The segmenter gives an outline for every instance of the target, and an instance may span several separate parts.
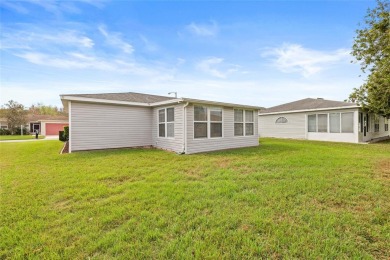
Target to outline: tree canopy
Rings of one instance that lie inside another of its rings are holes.
[[[5,105],[5,116],[7,119],[8,126],[11,131],[12,135],[16,130],[16,129],[22,125],[25,125],[27,122],[27,110],[25,110],[24,106],[16,101],[10,100]]]
[[[64,109],[59,108],[56,106],[49,105],[45,105],[42,103],[36,103],[38,104],[34,104],[29,107],[29,113],[36,115],[66,115],[66,113],[62,110]]]
[[[367,111],[384,115],[390,117],[390,4],[389,0],[377,0],[377,6],[373,9],[368,9],[364,22],[364,26],[356,31],[357,34],[355,38],[351,53],[361,65],[361,70],[365,73],[369,73],[366,82],[358,88],[355,88],[349,97],[350,100],[359,104]]]

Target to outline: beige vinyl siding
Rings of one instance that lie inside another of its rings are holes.
[[[71,147],[72,151],[113,148],[131,147],[152,145],[152,108],[134,107],[115,105],[84,103],[72,101],[71,106]]]
[[[183,126],[184,125],[183,118],[183,104],[179,104],[177,105],[169,106],[165,106],[153,108],[153,117],[152,122],[153,130],[152,132],[153,146],[163,149],[173,151],[179,153],[183,152],[184,148],[184,140],[183,135],[184,131]],[[169,108],[174,107],[174,138],[167,137],[163,138],[158,136],[158,110],[165,108]]]
[[[192,104],[187,107],[187,154],[195,153],[218,150],[236,148],[254,146],[258,146],[258,129],[257,125],[258,119],[257,117],[258,111],[254,110],[254,136],[234,136],[234,107],[223,107],[223,138],[216,138],[194,139],[194,105]],[[217,106],[212,106],[204,105],[210,107],[215,107]]]
[[[263,115],[259,115],[259,134],[260,138],[263,137],[289,138],[298,139],[306,139],[306,113],[290,113],[292,114],[285,113],[287,114]],[[287,119],[287,123],[275,123],[279,117],[284,117]]]

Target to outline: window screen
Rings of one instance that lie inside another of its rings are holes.
[[[341,113],[341,132],[344,133],[353,133],[353,113]]]
[[[330,132],[333,133],[340,133],[340,113],[331,113],[329,114],[330,128]]]
[[[328,115],[326,114],[318,114],[318,132],[325,132],[329,131],[327,130],[328,120]]]
[[[316,121],[317,121],[316,119],[316,115],[308,115],[308,132],[316,132],[316,123],[317,125]]]

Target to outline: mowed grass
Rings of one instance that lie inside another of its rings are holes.
[[[0,141],[7,140],[22,140],[35,139],[35,135],[0,135]],[[42,139],[46,136],[39,135],[38,138],[38,139]]]
[[[83,152],[59,155],[62,144],[58,141],[15,143],[1,143],[0,176],[1,207],[0,212],[0,258],[64,259],[69,258],[113,258],[134,259],[153,258],[186,259],[221,258],[242,259],[265,258],[367,258],[390,259],[390,143],[363,145],[271,139],[262,139],[259,147],[191,155],[181,155],[154,149],[127,149]]]

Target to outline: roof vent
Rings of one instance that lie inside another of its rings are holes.
[[[316,98],[319,100],[324,100],[324,98]]]

